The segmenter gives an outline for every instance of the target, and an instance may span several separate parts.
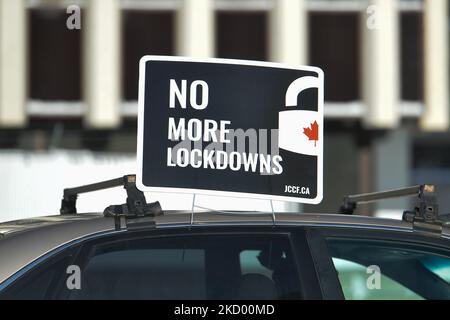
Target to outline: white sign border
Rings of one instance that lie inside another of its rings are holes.
[[[144,192],[157,192],[194,194],[216,196],[235,197],[252,199],[282,201],[309,204],[318,204],[322,202],[323,196],[323,124],[319,129],[319,135],[322,139],[321,148],[318,155],[317,194],[316,198],[303,198],[262,194],[226,191],[168,187],[152,187],[144,186],[142,181],[144,125],[145,76],[146,64],[149,61],[193,62],[200,63],[207,63],[258,66],[316,72],[322,85],[318,90],[318,113],[324,115],[323,105],[324,97],[324,73],[320,68],[311,66],[297,66],[280,63],[245,60],[214,58],[196,58],[177,56],[169,56],[147,55],[141,58],[139,64],[139,81],[138,104],[138,122],[137,145],[137,168],[136,185],[138,189]]]

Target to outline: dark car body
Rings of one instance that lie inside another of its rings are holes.
[[[399,220],[333,214],[241,213],[166,211],[162,215],[137,219],[118,219],[97,214],[62,215],[0,224],[0,299],[248,299],[450,299],[450,230],[445,224],[440,233],[417,231],[412,223]],[[73,264],[81,271],[81,288],[67,289]]]

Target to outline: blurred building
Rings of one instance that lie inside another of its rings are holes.
[[[335,211],[344,194],[385,189],[426,182],[437,183],[442,193],[441,208],[448,211],[450,186],[449,85],[449,58],[448,53],[449,13],[448,0],[85,0],[0,0],[0,150],[2,154],[10,152],[42,153],[51,150],[86,150],[124,154],[134,157],[136,138],[138,63],[141,56],[148,54],[249,59],[320,66],[325,72],[325,109],[326,123],[324,201],[322,205],[303,207],[309,211]],[[387,202],[376,207],[378,213],[397,212],[409,204],[405,199]],[[67,29],[67,19],[76,12],[74,5],[81,9],[81,29]]]

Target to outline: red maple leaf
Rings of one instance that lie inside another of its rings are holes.
[[[319,139],[318,134],[318,125],[316,121],[313,122],[315,123],[311,123],[310,126],[311,127],[304,127],[303,129],[303,133],[308,137],[310,141],[313,140],[314,142],[314,146],[316,146],[316,141],[320,140]]]

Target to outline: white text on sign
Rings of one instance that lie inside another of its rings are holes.
[[[168,147],[167,152],[167,167],[186,167],[223,170],[228,169],[235,171],[257,172],[261,174],[280,174],[284,171],[281,164],[282,158],[279,154],[274,155],[262,153],[240,151],[242,152],[233,151],[228,153],[217,147],[224,144],[229,145],[235,142],[230,137],[232,133],[243,131],[229,129],[232,123],[228,120],[198,119],[194,118],[188,119],[184,117],[169,117],[167,138],[171,141],[188,141],[190,147],[190,142],[204,142],[214,144],[213,148],[196,149],[186,148],[184,146],[176,148]],[[185,79],[178,81],[174,79],[170,79],[169,90],[169,108],[174,109],[178,108],[185,109],[192,108],[196,110],[205,110],[209,104],[209,87],[206,81],[202,80],[195,80],[190,83]]]

